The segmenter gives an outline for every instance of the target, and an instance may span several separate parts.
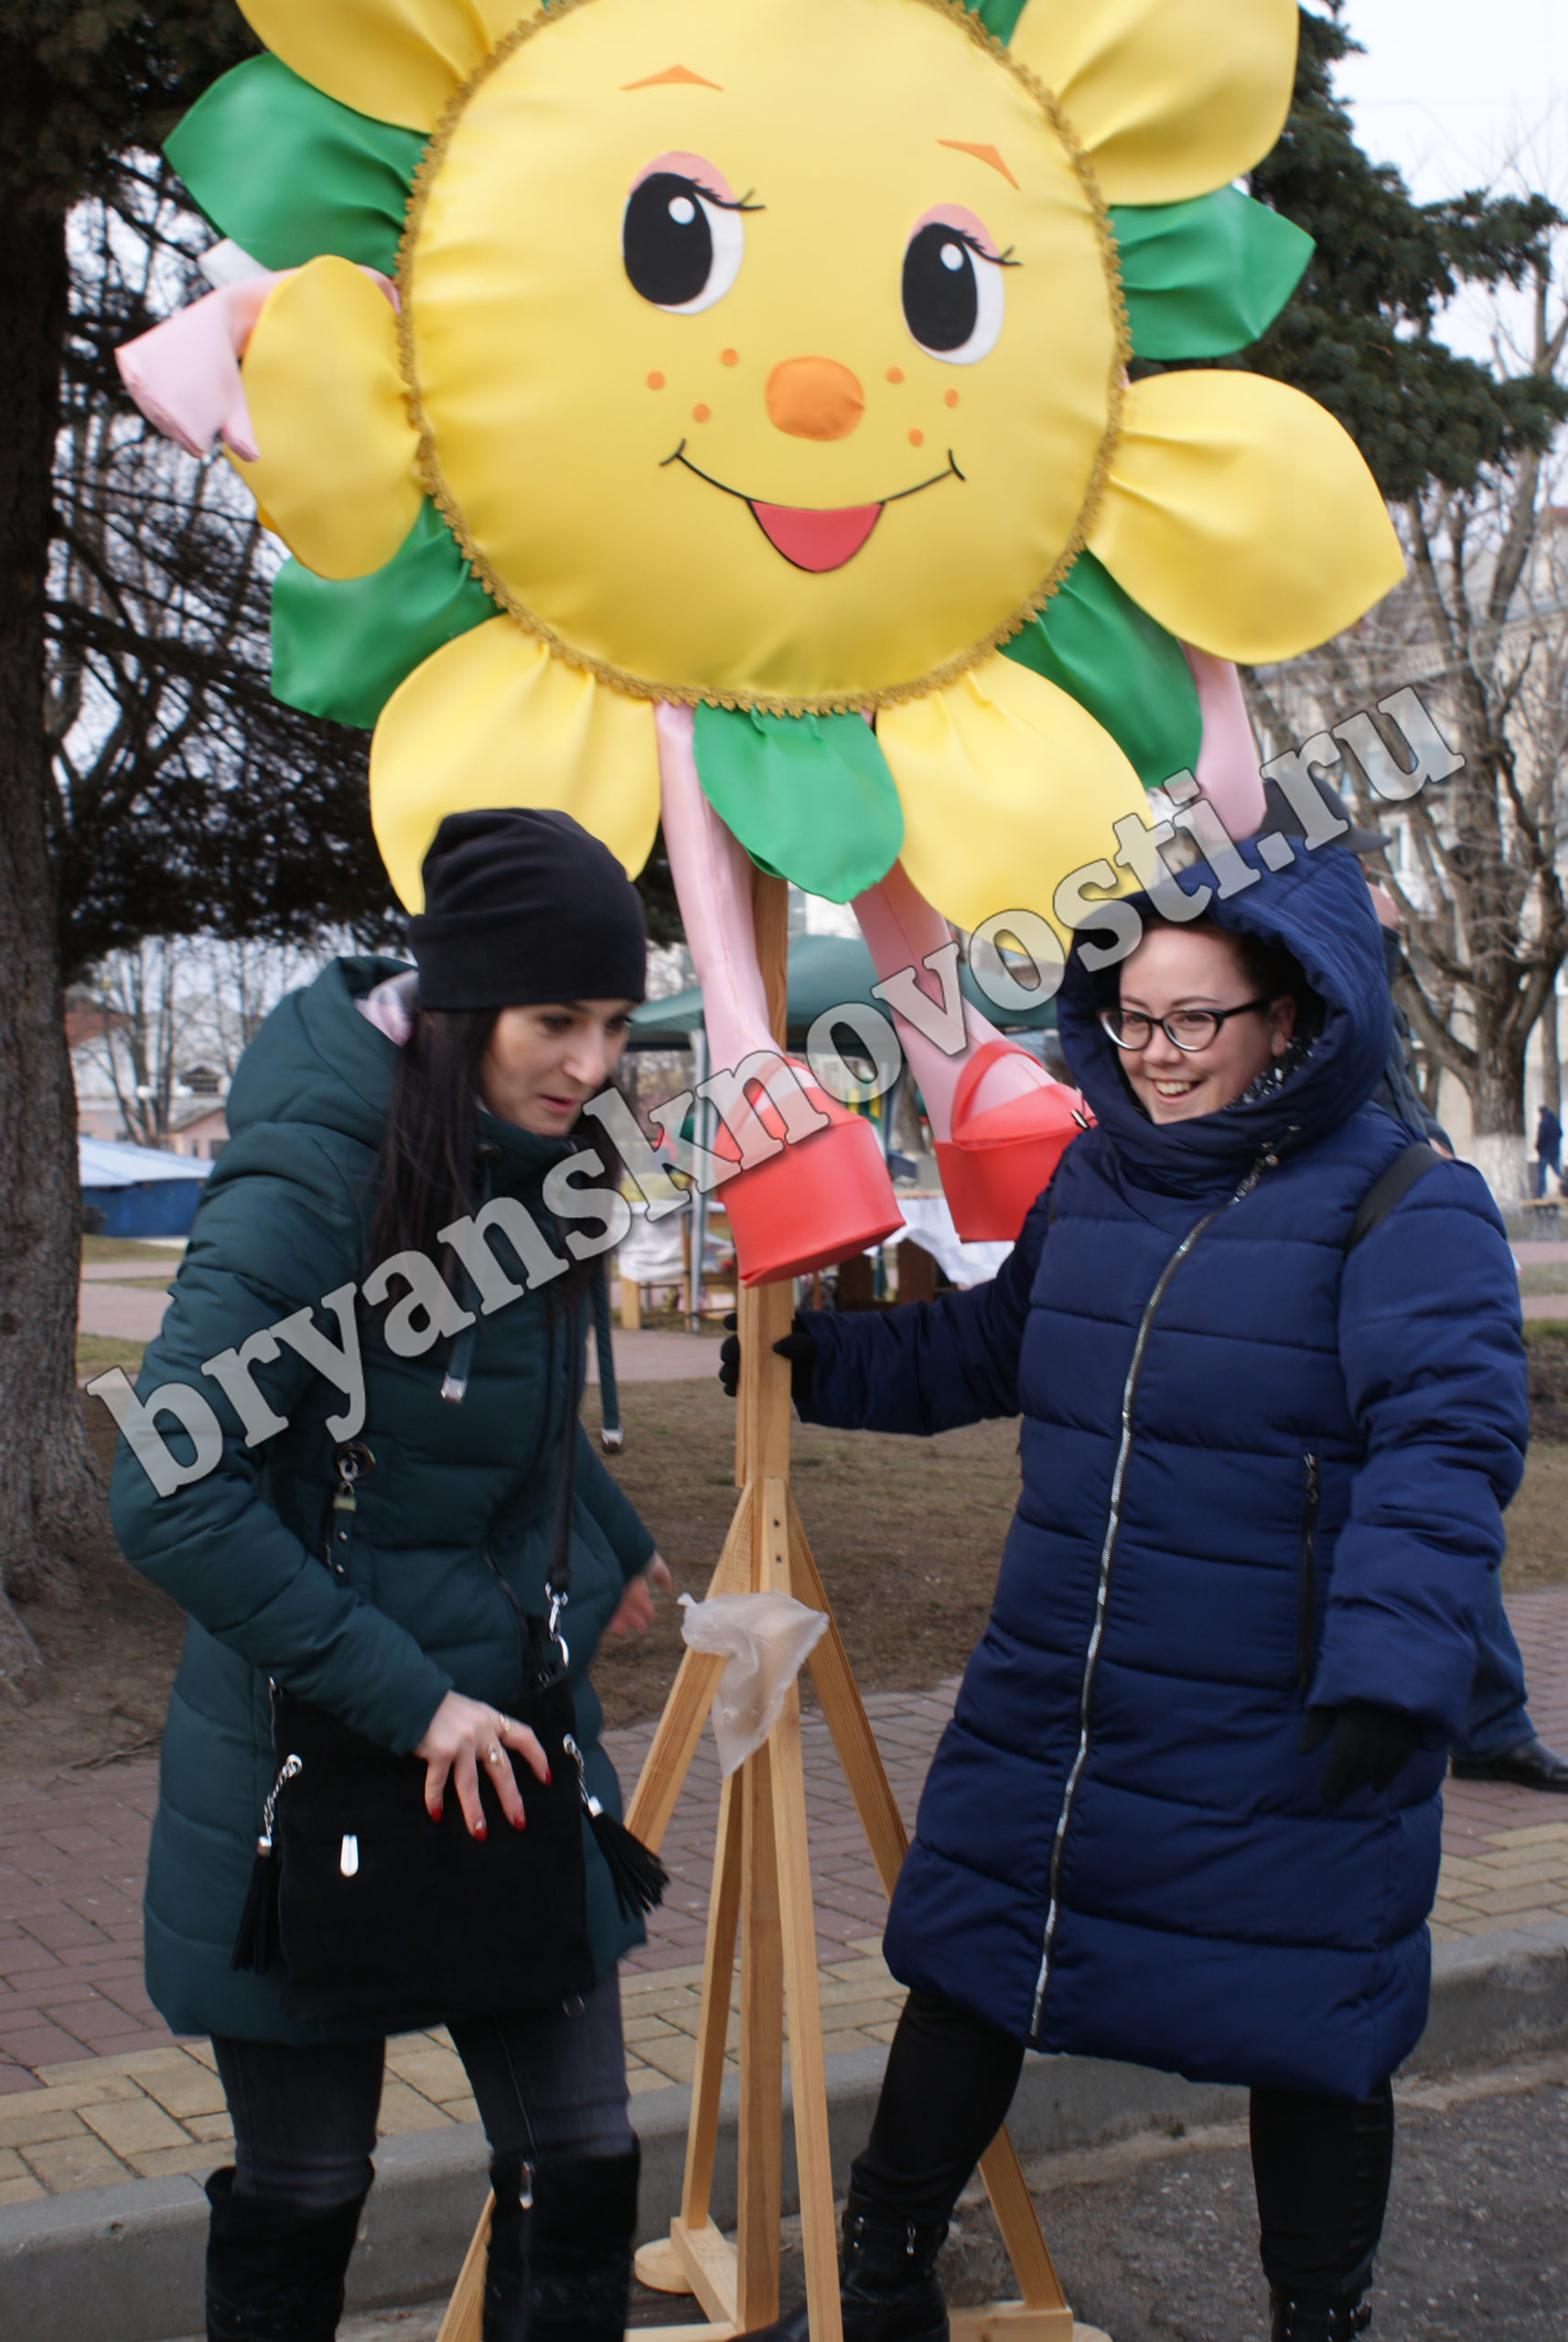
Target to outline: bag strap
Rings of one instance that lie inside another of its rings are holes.
[[[1386,1218],[1413,1185],[1433,1166],[1447,1158],[1425,1140],[1418,1140],[1403,1148],[1373,1181],[1362,1197],[1342,1247],[1347,1254]]]
[[[593,1284],[593,1309],[601,1407],[601,1444],[606,1453],[618,1453],[624,1444],[615,1367],[608,1285],[607,1255],[601,1255]]]
[[[557,1469],[551,1559],[546,1583],[552,1604],[552,1631],[559,1610],[566,1606],[570,1585],[570,1543],[575,1489],[575,1445],[578,1425],[584,1357],[579,1303],[575,1296],[566,1313],[566,1350],[561,1447]],[[553,1363],[555,1336],[553,1319],[551,1347]]]

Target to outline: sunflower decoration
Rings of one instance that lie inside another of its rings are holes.
[[[1401,576],[1401,553],[1375,486],[1350,439],[1316,403],[1275,381],[1198,364],[1254,340],[1288,298],[1312,248],[1302,232],[1229,184],[1274,144],[1293,87],[1295,0],[565,0],[519,19],[510,0],[242,0],[267,52],[225,76],[177,129],[168,156],[215,230],[274,279],[250,299],[234,459],[291,554],[274,584],[274,690],[311,712],[373,727],[371,812],[393,884],[416,908],[422,855],[446,811],[503,801],[563,807],[639,870],[670,793],[669,712],[683,715],[704,806],[759,865],[841,902],[899,876],[925,904],[968,928],[1024,899],[1049,913],[1062,876],[1114,851],[1113,824],[1200,757],[1202,662],[1284,659],[1349,624]],[[1188,360],[1182,370],[1129,381],[1131,359]]]

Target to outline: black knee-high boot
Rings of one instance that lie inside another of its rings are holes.
[[[354,2244],[364,2197],[324,2211],[306,2211],[274,2197],[234,2193],[232,2167],[212,2173],[205,2188],[211,2208],[206,2269],[208,2342],[332,2342],[343,2309],[345,2274]]]
[[[535,2197],[535,2168],[519,2153],[492,2157],[490,2176],[493,2197],[482,2311],[482,2342],[529,2342],[532,2331],[531,2296],[532,2246]]]
[[[844,2217],[840,2299],[844,2342],[949,2342],[949,2320],[934,2266],[948,2235],[949,2220],[912,2217],[876,2202],[851,2186]],[[790,2316],[736,2342],[810,2342],[809,2314],[804,2306]]]
[[[1270,2288],[1273,2342],[1350,2342],[1371,2324],[1370,2284],[1388,2197],[1393,2151],[1394,2111],[1388,2081],[1362,2100],[1334,2099],[1283,2090],[1253,2090],[1251,2103],[1251,2146],[1261,2221],[1261,2255]]]
[[[1352,2342],[1371,2325],[1372,2312],[1363,2286],[1333,2301],[1324,2297],[1306,2301],[1271,2288],[1272,2324],[1270,2342]]]
[[[637,2211],[640,2151],[637,2143],[617,2155],[544,2157],[537,2174],[532,2247],[531,2342],[621,2342],[625,2331]]]

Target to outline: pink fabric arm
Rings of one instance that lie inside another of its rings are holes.
[[[206,455],[218,437],[243,461],[256,461],[259,455],[243,390],[239,364],[267,296],[289,271],[252,275],[208,295],[116,350],[116,363],[130,393],[144,414],[161,432],[194,456]],[[399,304],[395,287],[381,272],[365,269],[395,309]]]
[[[258,456],[240,372],[240,360],[263,304],[281,276],[270,272],[214,291],[121,348],[114,353],[121,375],[138,407],[158,430],[193,455],[205,455],[218,437],[245,461]]]
[[[661,781],[661,813],[665,842],[693,967],[702,992],[712,1060],[715,1067],[736,1067],[756,1051],[772,1048],[765,990],[757,964],[752,902],[752,866],[747,854],[709,803],[697,775],[693,741],[693,714],[689,706],[660,701],[655,710]]]
[[[1197,689],[1202,724],[1202,744],[1195,774],[1203,795],[1213,805],[1231,839],[1239,841],[1251,836],[1262,824],[1266,810],[1256,743],[1247,713],[1237,668],[1233,664],[1184,643],[1182,648]]]

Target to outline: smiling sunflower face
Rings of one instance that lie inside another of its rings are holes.
[[[520,18],[513,0],[243,0],[268,52],[223,78],[178,128],[169,156],[213,224],[276,276],[242,361],[257,457],[238,466],[292,554],[274,586],[274,691],[312,713],[373,725],[371,814],[393,884],[417,908],[422,855],[445,812],[505,802],[564,808],[639,870],[660,819],[656,700],[692,701],[701,786],[757,863],[843,901],[901,865],[926,897],[967,928],[1021,902],[1053,912],[1059,880],[1117,852],[1116,825],[1197,757],[1202,725],[1185,646],[1235,662],[1285,659],[1350,624],[1402,575],[1401,553],[1372,479],[1337,423],[1283,384],[1199,362],[1243,349],[1278,314],[1311,254],[1307,238],[1233,185],[1276,141],[1293,88],[1295,0],[569,0]],[[1128,359],[1184,363],[1130,381]]]
[[[964,12],[912,0],[596,0],[526,25],[460,101],[421,185],[403,255],[404,361],[443,508],[499,598],[576,653],[659,691],[848,706],[968,661],[1043,601],[1079,534],[1106,455],[1122,356],[1113,246],[1090,177],[1044,96]]]

